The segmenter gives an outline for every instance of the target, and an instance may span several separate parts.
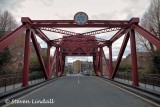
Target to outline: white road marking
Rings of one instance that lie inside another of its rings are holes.
[[[116,87],[120,89],[133,95],[139,98],[144,100],[157,106],[160,107],[160,105],[147,99],[140,96],[129,91],[118,86],[104,80],[97,77],[98,79],[111,85]],[[124,87],[125,87],[125,86],[124,85]]]
[[[78,85],[80,83],[79,76],[78,74]]]

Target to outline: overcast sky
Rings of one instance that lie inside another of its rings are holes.
[[[74,16],[74,14],[80,11],[82,11],[88,14],[89,18],[89,19],[102,20],[117,20],[115,19],[122,20],[129,20],[133,17],[137,17],[141,18],[143,14],[146,10],[150,4],[150,0],[0,0],[0,9],[3,10],[9,10],[20,24],[21,17],[30,17],[31,19],[42,20],[42,19],[49,20],[68,20],[66,19],[72,20]],[[122,36],[113,46],[113,57],[115,60],[117,56],[123,39],[123,37]],[[105,39],[109,39],[111,36],[115,34],[115,32],[111,33],[104,34],[98,35],[97,36],[97,37]],[[62,37],[62,35],[54,34],[47,32],[44,33],[51,39]],[[87,60],[91,60],[91,57],[87,58],[86,57],[82,59],[81,57],[68,57],[68,60],[71,62],[78,59],[84,60],[89,59]],[[76,32],[83,32],[92,30],[94,29],[79,29],[75,28],[77,29],[68,29],[68,30]],[[130,45],[128,44],[126,49],[125,52],[124,57],[130,53]],[[46,47],[45,43],[39,39],[38,39],[41,44],[42,47]],[[108,53],[107,48],[104,48],[106,56],[108,57]]]

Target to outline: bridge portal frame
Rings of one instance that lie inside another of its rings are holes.
[[[139,18],[133,18],[130,20],[88,20],[88,21],[85,25],[81,26],[76,24],[73,20],[31,20],[30,18],[26,17],[22,17],[21,22],[22,20],[22,25],[10,33],[6,35],[0,39],[0,52],[6,47],[12,43],[17,37],[25,31],[26,31],[25,45],[24,56],[24,64],[23,75],[22,86],[26,87],[27,85],[28,87],[29,64],[30,56],[30,40],[32,40],[41,66],[43,70],[44,75],[46,79],[51,79],[52,71],[54,67],[54,62],[56,62],[56,73],[57,77],[62,75],[64,71],[65,59],[63,55],[61,48],[60,50],[61,44],[60,44],[62,39],[53,40],[50,40],[41,30],[45,30],[62,34],[74,36],[81,36],[92,35],[109,32],[117,30],[119,31],[111,38],[112,39],[106,40],[95,39],[96,43],[96,52],[94,56],[93,54],[93,63],[95,72],[97,76],[102,76],[102,57],[104,57],[106,68],[109,78],[110,79],[114,79],[115,76],[119,65],[123,55],[124,51],[129,40],[130,39],[131,52],[132,72],[132,85],[134,86],[138,86],[138,80],[137,61],[136,48],[135,31],[137,32],[158,48],[160,48],[160,39],[155,36],[140,26],[138,25],[139,21]],[[113,69],[112,60],[112,44],[123,35],[125,35],[123,42],[120,49],[116,63],[116,65]],[[40,47],[36,38],[36,35],[46,42],[48,47],[47,52],[47,64],[45,65],[43,60],[42,55],[40,52]],[[88,32],[80,33],[73,32],[60,29],[56,29],[59,28],[94,28],[92,27],[100,28],[104,28],[102,29]],[[109,49],[109,61],[106,59],[103,48],[106,45]],[[56,47],[56,49],[53,58],[51,63],[50,54],[50,50],[52,46]],[[74,38],[73,41],[75,40]]]

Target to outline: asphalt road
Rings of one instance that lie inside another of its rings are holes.
[[[57,80],[26,95],[19,99],[16,99],[17,102],[22,103],[22,101],[27,101],[23,103],[30,103],[28,104],[14,104],[6,105],[4,106],[13,107],[156,107],[156,106],[133,95],[124,91],[104,81],[97,78],[98,77],[84,76],[67,76],[61,78]],[[43,101],[44,103],[44,99],[49,101],[53,104],[39,104],[37,101]]]

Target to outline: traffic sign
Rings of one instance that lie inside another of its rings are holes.
[[[82,26],[83,25],[85,25],[88,21],[88,15],[86,13],[82,12],[79,12],[75,14],[74,19],[75,23]]]

